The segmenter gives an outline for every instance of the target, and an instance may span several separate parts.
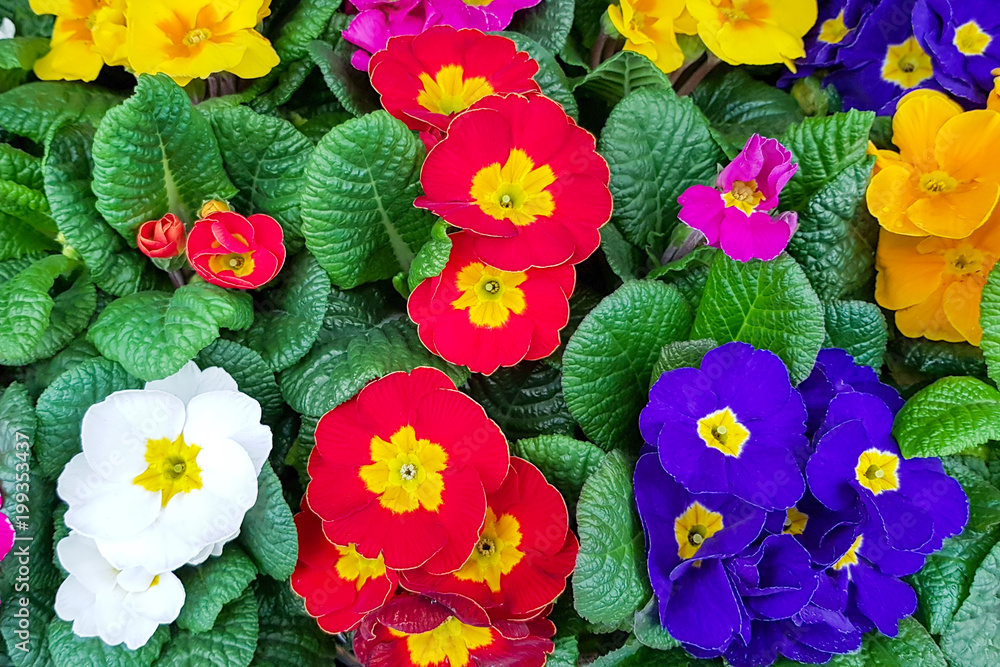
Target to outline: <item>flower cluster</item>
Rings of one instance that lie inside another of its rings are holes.
[[[562,496],[531,463],[509,455],[505,436],[475,401],[458,391],[445,374],[432,368],[419,368],[409,373],[397,372],[368,384],[357,396],[326,414],[319,423],[308,469],[311,478],[296,522],[301,552],[291,587],[305,599],[306,609],[328,633],[355,630],[355,652],[365,665],[544,665],[555,629],[546,618],[575,564],[578,542],[568,527],[568,512]]]
[[[538,87],[532,78],[539,66],[508,39],[471,30],[436,27],[416,37],[393,37],[387,48],[371,58],[371,78],[387,111],[421,133],[431,148],[420,173],[424,195],[414,202],[462,230],[451,235],[452,251],[443,273],[420,283],[410,296],[408,310],[426,347],[447,360],[485,374],[519,362],[549,356],[560,344],[559,332],[569,321],[569,300],[575,285],[575,266],[593,254],[600,244],[600,229],[610,218],[612,206],[607,162],[596,152],[595,138],[571,119],[559,104],[537,93]]]
[[[194,79],[203,79],[216,72],[230,72],[242,78],[257,78],[265,75],[280,61],[270,42],[254,29],[270,12],[270,0],[144,0],[140,2],[123,0],[30,0],[31,9],[38,14],[52,14],[56,16],[49,53],[35,63],[35,72],[39,78],[47,80],[64,79],[90,81],[96,79],[104,65],[125,66],[135,73],[166,73],[182,86]]]
[[[903,335],[979,345],[981,340],[980,297],[988,275],[1000,254],[1000,213],[995,209],[1000,195],[1000,168],[991,151],[1000,141],[1000,113],[984,109],[965,111],[941,92],[923,90],[910,93],[899,102],[893,121],[893,141],[900,151],[878,150],[874,175],[867,192],[867,205],[881,226],[877,257],[876,301],[885,308],[896,311],[896,324]]]
[[[182,221],[174,214],[167,214],[160,219],[144,223],[139,227],[136,242],[139,249],[165,270],[176,270],[184,260],[207,282],[224,287],[236,289],[254,289],[271,281],[280,271],[285,261],[286,253],[282,226],[276,220],[261,213],[245,217],[232,211],[222,202],[212,199],[202,209],[199,218],[188,234]]]
[[[259,474],[272,448],[272,431],[261,423],[261,409],[256,400],[240,392],[234,379],[220,367],[201,370],[190,361],[182,370],[166,379],[148,382],[142,390],[118,391],[86,410],[81,427],[82,452],[71,458],[58,479],[57,494],[68,506],[63,520],[71,532],[56,545],[59,562],[69,575],[56,593],[55,610],[61,619],[72,622],[75,635],[100,638],[109,645],[123,644],[133,650],[145,644],[160,624],[171,623],[180,612],[186,594],[174,571],[186,565],[196,565],[221,554],[225,545],[239,535],[243,517],[257,499]]]
[[[792,163],[791,153],[775,139],[765,139],[755,133],[734,160],[719,173],[715,188],[702,185],[691,186],[677,199],[682,207],[678,216],[680,220],[703,234],[709,246],[721,248],[726,255],[743,263],[751,259],[771,260],[778,256],[787,246],[798,225],[798,216],[793,210],[772,216],[771,212],[778,206],[780,192],[797,171],[799,165]]]
[[[733,65],[747,64],[758,65],[782,63],[794,68],[793,61],[806,55],[803,38],[817,20],[817,0],[803,0],[799,2],[786,2],[776,0],[621,0],[620,6],[612,4],[608,9],[608,18],[619,34],[626,39],[624,49],[645,55],[663,72],[673,72],[684,64],[684,55],[676,35],[697,35],[708,49],[719,59]]]
[[[959,484],[945,474],[939,459],[902,459],[890,428],[902,400],[869,369],[857,367],[843,350],[823,350],[811,377],[796,390],[777,356],[742,343],[729,343],[706,354],[699,368],[684,368],[664,373],[650,391],[650,400],[639,420],[646,446],[635,470],[635,493],[649,551],[648,567],[664,628],[698,658],[722,656],[735,667],[770,664],[780,656],[803,662],[826,662],[832,654],[852,652],[860,647],[862,634],[874,628],[895,637],[900,620],[916,611],[916,595],[900,578],[920,570],[926,556],[941,548],[944,539],[960,532],[968,519],[968,502]]]
[[[821,3],[819,21],[806,38],[806,55],[799,69],[799,76],[819,70],[829,72],[825,82],[836,86],[847,107],[873,110],[886,114],[892,113],[898,100],[909,91],[919,88],[943,89],[975,106],[983,106],[993,86],[992,71],[1000,65],[1000,19],[991,0],[828,0]]]

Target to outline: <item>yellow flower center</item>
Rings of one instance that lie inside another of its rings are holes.
[[[837,17],[827,20],[822,24],[820,33],[818,37],[819,41],[834,44],[840,43],[850,32],[844,20],[844,12],[842,9]]]
[[[899,486],[897,475],[899,459],[896,455],[876,449],[868,449],[860,455],[856,468],[856,479],[864,487],[871,491],[876,495],[889,490],[897,490]]]
[[[856,565],[858,562],[858,557],[857,553],[863,542],[863,538],[860,534],[855,540],[849,549],[833,566],[834,570],[839,570],[845,567]]]
[[[360,591],[367,582],[385,575],[385,567],[383,558],[381,554],[375,559],[366,558],[358,553],[354,544],[346,546],[336,546],[340,556],[335,566],[338,573],[343,580],[355,582],[356,590]]]
[[[224,271],[232,271],[236,277],[243,277],[252,273],[255,265],[251,252],[245,253],[230,253],[214,255],[209,258],[209,267],[212,272],[218,274]],[[234,234],[233,237],[241,243],[247,245],[245,238],[239,234]],[[217,241],[213,241],[212,248],[218,248],[222,245]]]
[[[883,67],[882,79],[896,83],[906,90],[912,88],[934,75],[930,56],[921,48],[915,37],[911,37],[903,43],[889,46]]]
[[[517,226],[527,226],[539,217],[551,215],[555,208],[553,196],[546,188],[555,182],[555,176],[551,168],[547,165],[536,168],[533,161],[523,150],[513,148],[504,164],[495,163],[488,165],[475,174],[470,190],[470,195],[485,214],[499,220],[509,220]]]
[[[148,469],[133,479],[133,483],[149,491],[161,494],[161,506],[166,507],[171,498],[178,494],[202,488],[201,471],[196,460],[201,448],[194,444],[188,445],[184,440],[183,435],[179,435],[173,442],[165,438],[147,441],[145,460],[148,465]]]
[[[202,219],[206,218],[210,215],[217,212],[227,212],[231,210],[229,206],[224,201],[212,199],[206,202],[205,203],[200,210],[199,214],[199,218]]]
[[[723,197],[726,207],[737,207],[748,215],[750,215],[764,198],[764,195],[758,190],[755,180],[745,182],[741,181],[734,182],[730,192],[724,194]]]
[[[783,534],[798,535],[803,534],[808,521],[808,516],[793,506],[786,511],[786,519],[783,526]]]
[[[735,416],[729,408],[725,408],[707,415],[698,421],[698,433],[707,446],[717,449],[727,456],[739,457],[745,443],[749,437],[750,433],[743,425],[738,422]]]
[[[950,273],[958,275],[965,275],[977,273],[981,273],[985,267],[986,257],[984,253],[967,244],[963,244],[957,248],[948,249],[944,254],[946,264],[946,268]]]
[[[494,0],[464,0],[465,4],[471,6],[487,6]]]
[[[360,468],[359,475],[368,490],[378,495],[380,504],[394,514],[404,514],[421,508],[436,513],[441,506],[444,484],[441,472],[447,468],[448,455],[441,446],[425,439],[418,439],[412,426],[407,425],[401,428],[386,441],[378,436],[373,437],[371,443],[371,464]]]
[[[450,115],[463,111],[485,96],[493,94],[494,90],[488,81],[483,77],[464,78],[464,71],[461,65],[453,64],[442,67],[432,79],[428,73],[420,73],[419,78],[423,86],[417,97],[418,104],[429,111],[445,115]]]
[[[187,33],[183,39],[183,44],[189,46],[193,46],[211,38],[212,34],[210,30],[206,28],[196,28],[187,32]]]
[[[438,627],[428,632],[410,635],[391,629],[390,633],[397,637],[405,637],[410,660],[419,667],[439,667],[446,662],[451,667],[467,667],[470,663],[470,651],[493,644],[494,639],[491,628],[464,624],[455,617],[451,617]]]
[[[454,575],[457,579],[473,581],[480,583],[485,582],[493,593],[501,591],[501,577],[509,573],[522,559],[524,554],[518,548],[522,540],[519,523],[515,517],[509,514],[503,514],[498,518],[492,508],[487,508],[486,516],[480,539],[468,560]]]
[[[992,41],[992,37],[983,31],[973,20],[957,28],[954,40],[954,44],[961,53],[965,55],[980,55],[984,53],[986,49]]]
[[[675,536],[678,546],[678,555],[683,559],[690,559],[695,555],[705,542],[724,527],[721,514],[709,510],[698,502],[693,502],[675,521]]]
[[[947,173],[940,170],[922,174],[920,178],[920,188],[925,192],[932,195],[946,193],[953,191],[958,185],[958,181]]]
[[[505,272],[477,262],[470,264],[459,271],[456,280],[457,287],[462,293],[451,305],[456,309],[469,311],[469,319],[474,326],[496,328],[505,326],[511,314],[520,315],[526,308],[524,293],[519,287],[528,277],[525,272]]]

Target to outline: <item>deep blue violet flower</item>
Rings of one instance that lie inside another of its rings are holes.
[[[639,426],[646,443],[656,446],[662,467],[682,486],[692,493],[715,493],[730,494],[767,510],[788,508],[801,498],[805,489],[802,464],[808,453],[808,442],[804,435],[806,412],[800,395],[792,388],[786,367],[775,354],[733,341],[706,354],[699,368],[682,368],[664,373],[651,389],[649,402],[640,415]]]
[[[797,71],[791,78],[807,76],[816,70],[838,65],[839,50],[854,43],[858,33],[857,29],[874,7],[876,0],[819,0],[818,17],[816,24],[804,38],[806,56],[796,61]]]
[[[874,395],[883,400],[894,416],[902,407],[904,402],[897,390],[881,382],[874,370],[869,367],[856,364],[852,356],[840,349],[825,349],[820,351],[815,367],[810,376],[797,387],[804,400],[808,415],[806,436],[811,438],[822,424],[828,406],[833,397],[840,393],[855,391]]]
[[[765,522],[765,511],[733,497],[721,494],[691,494],[665,472],[657,455],[650,453],[640,457],[635,471],[634,482],[637,506],[644,529],[648,548],[648,567],[651,584],[659,602],[660,619],[664,628],[678,641],[706,650],[723,650],[737,634],[750,641],[750,617],[737,592],[737,587],[723,561],[744,552],[759,536]]]
[[[995,0],[916,0],[912,20],[916,37],[922,46],[932,57],[936,80],[948,91],[976,106],[983,107],[989,93],[993,88],[994,77],[991,72],[1000,66],[1000,8]]]

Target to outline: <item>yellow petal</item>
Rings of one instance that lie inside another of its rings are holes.
[[[263,0],[229,0],[232,7],[213,28],[213,33],[219,35],[231,35],[243,30],[252,29],[260,22],[258,17],[263,5]]]
[[[959,190],[944,194],[923,196],[915,201],[906,212],[910,221],[925,233],[946,238],[957,239],[967,237],[984,224],[996,207],[1000,193],[1000,187],[995,183],[986,183],[961,186]]]
[[[967,182],[975,179],[994,181],[1000,181],[1000,162],[997,158],[996,147],[1000,145],[1000,116],[995,112],[987,110],[973,110],[953,117],[944,124],[935,142],[935,156],[942,169],[954,178]]]
[[[900,102],[893,120],[893,141],[900,149],[900,158],[916,166],[923,172],[932,171],[939,168],[935,157],[935,141],[946,122],[962,113],[962,108],[940,92],[920,90],[905,96]]]
[[[698,34],[698,27],[697,22],[685,6],[680,16],[675,21],[675,29],[677,33],[688,35],[694,35]]]
[[[30,0],[29,4],[33,12],[39,15],[50,14],[65,18],[71,18],[82,19],[87,17],[90,13],[96,9],[96,0]]]
[[[943,301],[943,309],[948,320],[952,327],[962,335],[964,339],[976,346],[980,345],[983,333],[980,323],[980,305],[985,278],[977,275],[971,274],[948,285],[944,292]]]
[[[932,340],[940,340],[950,342],[963,342],[965,338],[949,321],[944,311],[943,300],[945,289],[941,288],[937,290],[926,300],[912,307],[897,312],[895,318],[897,327],[903,335],[912,338],[926,337]]]
[[[816,0],[770,0],[766,3],[769,8],[768,16],[766,20],[774,24],[790,35],[801,38],[814,26],[818,17],[818,8]]]
[[[918,248],[923,239],[898,235],[881,230],[879,238],[876,260],[877,275],[875,297],[880,305],[891,310],[900,310],[923,302],[940,287],[946,264],[941,253],[919,253]]]
[[[924,236],[928,234],[914,225],[908,217],[907,212],[920,195],[913,181],[912,168],[907,164],[899,162],[895,164],[887,163],[873,177],[866,194],[869,211],[876,217],[883,228],[897,234],[913,236]]]
[[[804,58],[805,53],[802,39],[794,36],[775,25],[769,23],[745,21],[724,24],[716,37],[724,53],[715,53],[731,64],[749,64],[762,65],[782,62],[786,59]]]
[[[242,60],[237,64],[226,69],[240,77],[246,79],[258,78],[264,76],[279,63],[280,59],[268,40],[254,30],[246,30],[233,34],[230,39],[233,43],[243,46],[245,50]]]
[[[65,30],[65,21],[57,18],[49,52],[35,63],[34,72],[41,80],[73,80],[92,81],[97,78],[104,64],[101,55],[95,51],[92,42],[75,38],[76,30]]]

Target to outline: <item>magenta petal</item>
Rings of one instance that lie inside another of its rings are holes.
[[[0,513],[0,561],[5,557],[13,546],[15,539],[15,532],[10,520],[6,515]]]
[[[683,206],[678,216],[681,221],[704,234],[709,245],[717,246],[719,239],[721,225],[726,208],[722,197],[718,191],[710,187],[702,185],[695,185],[688,188],[677,200]]]
[[[754,243],[751,230],[750,218],[738,207],[730,207],[725,209],[719,237],[721,248],[726,255],[735,260],[742,262],[748,261],[754,257]],[[769,217],[765,214],[758,214],[754,214]]]
[[[764,140],[760,135],[754,134],[750,138],[744,148],[728,166],[723,169],[718,178],[718,186],[724,192],[730,191],[736,181],[748,182],[757,179],[765,164],[765,155],[763,149]]]
[[[785,221],[772,219],[769,215],[761,212],[754,212],[749,219],[749,223],[752,246],[752,257],[766,261],[773,259],[779,255],[787,246],[791,237],[793,229]]]

